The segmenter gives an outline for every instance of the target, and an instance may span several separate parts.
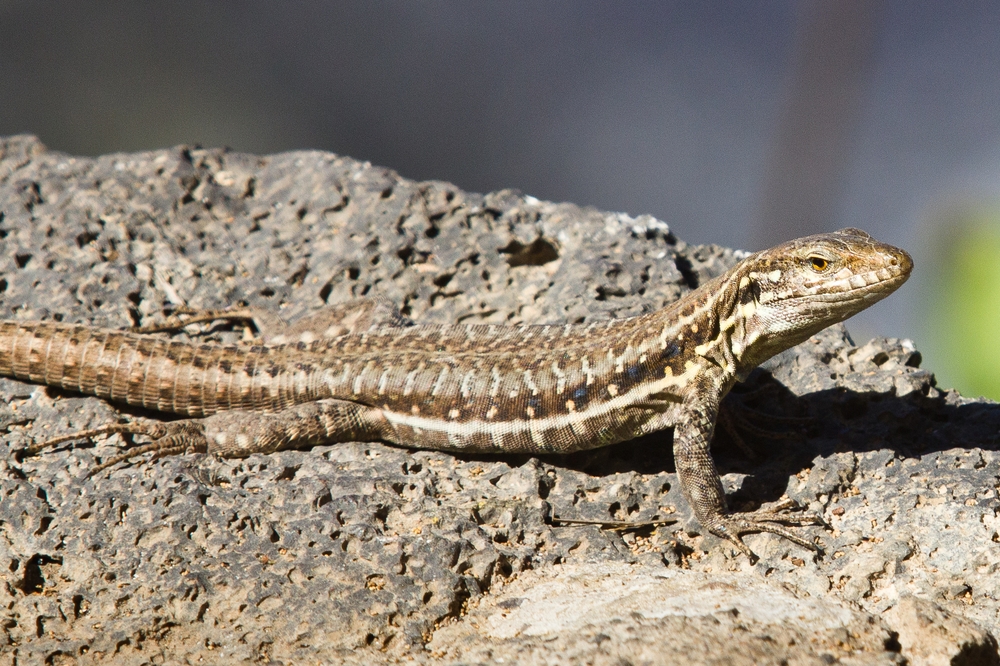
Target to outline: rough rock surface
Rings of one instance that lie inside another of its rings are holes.
[[[879,339],[856,346],[839,326],[780,356],[733,393],[736,413],[809,417],[780,439],[743,435],[758,454],[751,459],[723,433],[714,451],[735,505],[773,501],[785,494],[825,516],[831,529],[808,528],[827,548],[821,559],[769,534],[747,537],[761,559],[754,565],[714,537],[701,534],[679,494],[666,434],[570,457],[465,457],[354,443],[232,461],[194,455],[143,461],[85,480],[83,473],[122,442],[118,436],[23,458],[15,452],[27,442],[137,413],[91,398],[7,380],[0,381],[0,414],[5,454],[0,463],[0,664],[117,662],[122,664],[379,662],[398,660],[429,662],[784,664],[1000,664],[994,637],[1000,629],[1000,522],[998,516],[1000,408],[938,389],[910,341]],[[174,305],[209,308],[241,303],[270,308],[289,320],[324,304],[375,293],[388,297],[417,321],[579,321],[636,314],[667,303],[737,260],[732,250],[686,245],[660,221],[543,202],[507,190],[479,196],[440,182],[415,183],[384,169],[326,153],[302,152],[264,157],[190,148],[82,159],[48,151],[35,138],[0,139],[0,318],[55,318],[121,328],[156,320]],[[201,331],[204,338],[234,341],[248,333],[239,327],[219,325]],[[614,529],[565,520],[648,524]]]

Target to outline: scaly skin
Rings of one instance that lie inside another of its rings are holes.
[[[68,439],[111,432],[134,432],[156,440],[104,462],[98,470],[147,451],[163,455],[195,450],[231,457],[347,441],[382,441],[415,448],[494,453],[562,453],[612,444],[672,427],[674,456],[681,487],[703,526],[752,557],[740,534],[769,531],[816,551],[816,545],[774,523],[816,523],[819,518],[773,511],[730,513],[709,449],[721,400],[735,383],[767,358],[858,312],[896,290],[909,276],[913,263],[905,251],[878,242],[860,230],[846,229],[795,240],[753,255],[675,303],[647,315],[587,325],[408,325],[378,301],[335,310],[297,324],[287,335],[300,341],[249,346],[178,342],[146,334],[46,322],[0,322],[0,375],[56,386],[138,406],[195,418],[167,423],[127,423],[76,434],[30,447],[29,453]]]

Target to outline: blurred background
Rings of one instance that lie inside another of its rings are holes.
[[[859,344],[873,335],[913,338],[941,384],[974,395],[1000,396],[1000,2],[760,0],[754,3],[662,0],[607,3],[551,0],[494,2],[385,0],[346,2],[177,1],[161,3],[0,0],[0,134],[35,133],[52,149],[85,156],[196,143],[258,153],[320,148],[390,167],[409,178],[447,180],[474,192],[513,187],[542,199],[563,200],[636,215],[649,213],[669,223],[680,238],[753,250],[808,233],[855,225],[914,254],[917,273],[899,293],[848,323]]]

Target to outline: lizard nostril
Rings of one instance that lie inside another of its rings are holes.
[[[893,258],[891,258],[889,263],[893,266],[897,266],[899,262],[898,261],[894,256]]]

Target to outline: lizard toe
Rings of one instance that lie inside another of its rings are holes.
[[[826,524],[819,517],[811,514],[792,515],[770,511],[729,513],[718,518],[708,526],[709,531],[735,545],[741,553],[746,554],[752,563],[759,559],[742,540],[741,535],[751,533],[770,533],[779,536],[815,553],[822,553],[822,548],[815,543],[789,530],[776,523],[791,523],[797,525]]]
[[[208,442],[204,435],[203,428],[199,421],[183,420],[162,424],[156,424],[155,434],[151,432],[141,432],[136,434],[142,434],[155,438],[151,442],[130,448],[97,464],[85,475],[89,478],[104,470],[137,457],[152,452],[154,460],[161,457],[186,453],[203,452],[208,451]]]

